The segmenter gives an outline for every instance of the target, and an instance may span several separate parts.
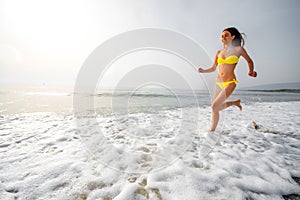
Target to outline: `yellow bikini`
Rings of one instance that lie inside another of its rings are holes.
[[[225,59],[224,59],[220,57],[217,59],[217,63],[220,64],[234,64],[238,63],[239,58],[235,55],[231,55],[229,56]]]
[[[234,64],[238,63],[239,58],[235,55],[230,55],[232,56],[229,56],[225,59],[224,59],[220,57],[217,59],[217,63],[220,65],[221,64]],[[239,82],[235,79],[234,79],[231,81],[221,82],[217,81],[216,84],[222,89],[226,88],[228,85],[232,83],[236,84]]]
[[[239,82],[235,79],[234,79],[231,81],[222,82],[216,81],[216,84],[222,89],[226,88],[228,85],[232,83],[236,84]]]

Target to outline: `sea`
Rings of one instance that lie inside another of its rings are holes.
[[[117,111],[124,111],[124,114],[137,113],[154,113],[162,110],[166,110],[189,107],[200,107],[212,105],[213,95],[206,90],[164,89],[166,88],[149,88],[145,87],[141,89],[96,89],[93,94],[75,94],[75,89],[71,87],[53,86],[19,86],[6,86],[0,86],[0,114],[13,114],[39,112],[52,112],[69,115],[73,113],[77,106],[74,101],[77,97],[80,98],[92,99],[93,103],[88,110],[104,116],[110,115]],[[283,89],[261,90],[258,89],[254,90],[236,90],[228,100],[240,99],[245,104],[263,102],[283,102],[300,101],[300,90],[294,89]]]

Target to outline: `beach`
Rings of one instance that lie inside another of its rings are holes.
[[[257,0],[204,1],[198,0],[136,1],[76,1],[0,0],[0,200],[300,200],[300,94],[299,67],[293,59],[300,56],[299,46],[300,24],[300,0],[287,1]]]
[[[300,174],[300,103],[299,94],[280,93],[257,93],[237,92],[232,98],[242,98],[243,112],[233,106],[222,113],[222,118],[217,131],[213,134],[209,132],[211,110],[208,99],[201,101],[200,106],[187,101],[180,106],[167,95],[137,95],[135,103],[131,108],[131,113],[125,115],[121,113],[109,114],[103,103],[93,115],[86,114],[78,116],[72,113],[72,107],[69,103],[53,104],[62,107],[56,110],[45,105],[34,111],[28,106],[21,111],[6,101],[1,101],[0,128],[0,199],[104,199],[129,200],[138,199],[165,200],[232,199],[298,199],[300,194],[299,178]],[[57,102],[68,102],[72,97],[72,93],[48,93],[30,93],[36,98],[64,97]],[[166,104],[157,106],[150,109],[133,109],[149,98]],[[98,98],[107,96],[98,94]],[[167,102],[172,102],[169,107]]]

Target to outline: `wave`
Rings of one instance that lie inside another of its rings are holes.
[[[246,90],[244,91],[259,92],[280,92],[295,93],[300,93],[300,89],[275,89],[271,90]]]
[[[209,96],[209,93],[207,92],[203,92],[181,91],[174,91],[173,93],[169,92],[153,91],[145,91],[133,93],[132,91],[119,91],[115,92],[107,92],[92,94],[90,94],[90,96],[107,97],[113,97],[111,96],[120,97],[126,97],[130,96],[139,97],[150,97],[157,98],[155,97],[172,98],[177,96],[182,97],[190,97],[201,96],[201,97],[205,96]]]

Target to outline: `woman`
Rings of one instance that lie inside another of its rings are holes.
[[[237,106],[242,111],[241,100],[231,101],[225,101],[231,95],[235,88],[238,82],[234,73],[235,68],[238,62],[240,56],[244,57],[248,63],[249,69],[249,76],[255,77],[258,75],[254,70],[254,65],[252,60],[244,48],[244,40],[240,32],[234,27],[230,27],[225,29],[222,33],[222,41],[224,48],[216,53],[214,60],[213,66],[208,69],[204,69],[200,68],[197,70],[201,73],[205,73],[214,72],[219,65],[219,72],[216,81],[216,85],[214,93],[214,100],[212,106],[212,125],[210,131],[215,131],[219,121],[219,111],[231,106]]]

